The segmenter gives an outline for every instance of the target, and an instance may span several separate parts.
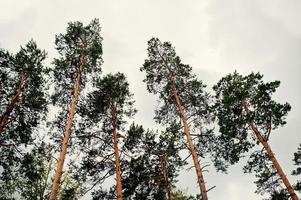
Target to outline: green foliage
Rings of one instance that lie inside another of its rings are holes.
[[[301,145],[300,143],[297,151],[297,152],[294,153],[294,157],[293,160],[294,164],[298,167],[294,170],[293,169],[292,175],[300,175],[301,173]]]
[[[292,171],[292,175],[299,176],[301,173],[301,144],[299,144],[299,146],[297,150],[298,151],[294,153],[294,157],[293,160],[294,164],[296,167],[297,168]],[[297,182],[294,186],[294,188],[295,190],[300,192],[301,190],[301,180],[299,180],[301,179],[297,180]]]
[[[173,200],[201,200],[201,198],[198,194],[195,198],[194,196],[185,194],[183,191],[179,190],[177,190],[177,191],[173,193]]]
[[[188,65],[183,64],[180,58],[176,54],[174,47],[168,42],[162,42],[156,38],[152,38],[148,43],[148,56],[140,70],[146,72],[146,77],[143,81],[146,83],[148,91],[159,96],[159,104],[155,112],[155,121],[163,125],[167,125],[168,128],[178,134],[183,136],[182,127],[178,109],[175,99],[174,92],[179,96],[180,102],[184,110],[186,118],[188,122],[190,130],[193,134],[197,152],[199,156],[204,157],[207,153],[211,153],[214,163],[218,170],[225,170],[226,166],[218,157],[214,152],[219,146],[209,124],[215,119],[211,112],[210,106],[212,102],[210,94],[205,91],[205,86],[192,72],[192,68]],[[174,85],[176,91],[172,90]]]
[[[38,48],[34,41],[30,41],[14,55],[6,51],[2,50],[0,52],[0,78],[1,82],[0,87],[0,115],[1,121],[6,114],[8,117],[8,122],[0,136],[0,178],[2,187],[1,190],[10,191],[7,193],[13,193],[17,187],[14,181],[15,173],[14,169],[19,168],[23,159],[26,146],[31,145],[34,139],[33,135],[40,123],[42,119],[45,119],[47,108],[46,80],[48,71],[46,67],[42,63],[46,57],[46,53]],[[21,81],[22,76],[24,79],[23,87],[20,87]],[[11,100],[16,97],[14,102]],[[18,96],[18,91],[20,92]]]
[[[262,80],[263,76],[258,73],[252,73],[246,76],[241,75],[235,72],[221,79],[213,88],[216,93],[216,100],[214,108],[218,121],[220,135],[219,138],[221,147],[218,154],[224,159],[228,161],[232,164],[236,163],[247,152],[251,150],[255,145],[259,143],[249,127],[249,123],[254,123],[265,141],[268,140],[272,130],[286,123],[285,118],[291,108],[288,103],[282,104],[278,103],[272,99],[272,95],[280,85],[279,81],[270,82],[266,83]],[[278,187],[280,183],[278,175],[275,170],[267,155],[261,151],[253,151],[248,162],[246,167],[244,168],[245,172],[255,172],[258,179],[257,183],[259,193],[269,192],[272,186]],[[249,111],[244,108],[244,103],[248,107]]]
[[[58,143],[61,139],[61,134],[57,135],[57,133],[61,133],[64,129],[66,124],[66,113],[74,91],[74,86],[77,76],[80,74],[80,90],[84,90],[87,83],[89,83],[99,76],[101,71],[102,57],[102,38],[100,34],[101,29],[98,19],[93,19],[86,27],[80,22],[69,22],[66,33],[57,35],[55,40],[56,48],[60,56],[53,61],[54,69],[52,69],[54,86],[55,88],[54,92],[51,97],[53,105],[60,107],[61,111],[52,125],[52,130],[54,137]],[[80,72],[80,65],[83,65],[83,70]]]
[[[62,183],[60,187],[59,192],[58,199],[61,200],[77,200],[82,194],[82,192],[81,183],[75,179],[74,178],[72,173],[65,172],[63,175],[62,179]]]
[[[209,112],[210,95],[204,91],[205,85],[192,74],[192,68],[188,65],[183,64],[180,59],[176,54],[175,50],[168,41],[163,43],[158,39],[153,37],[148,43],[148,59],[146,59],[143,66],[139,69],[146,72],[146,77],[143,81],[147,84],[147,88],[150,93],[159,94],[159,99],[160,105],[156,112],[156,121],[163,124],[169,124],[177,120],[179,116],[172,90],[172,86],[173,82],[169,79],[170,74],[172,74],[176,88],[182,104],[184,107],[187,117],[192,117],[193,124],[190,126],[199,128],[201,124],[210,121],[212,117]]]
[[[10,104],[12,99],[17,93],[17,92],[22,74],[24,74],[26,78],[24,88],[17,102],[9,115],[10,115],[8,123],[0,137],[0,144],[8,144],[13,143],[17,145],[23,143],[28,144],[32,139],[32,133],[34,128],[38,126],[40,120],[46,113],[47,109],[47,105],[45,89],[46,82],[45,77],[47,70],[42,63],[46,56],[45,52],[39,49],[34,41],[30,41],[25,47],[21,47],[20,51],[14,55],[11,54],[2,50],[0,54],[0,73],[1,81],[0,92],[1,96],[0,101],[0,116],[3,116]]]
[[[4,179],[1,183],[1,193],[3,194],[2,198],[9,196],[14,196],[22,199],[26,199],[41,200],[46,198],[49,185],[50,173],[52,163],[51,150],[51,146],[47,145],[43,142],[29,152],[23,155],[20,159],[19,165],[13,166],[10,167],[11,172],[10,174],[11,178],[7,180]]]
[[[136,200],[143,199],[159,199],[165,200],[166,194],[164,187],[164,180],[161,167],[160,169],[160,157],[163,157],[163,161],[167,172],[169,187],[171,191],[177,181],[176,179],[180,170],[186,163],[179,155],[179,151],[184,148],[184,144],[181,135],[176,134],[169,132],[165,132],[159,135],[157,139],[158,133],[148,130],[144,130],[142,126],[132,124],[128,130],[125,145],[127,153],[131,155],[127,165],[123,168],[123,186],[124,190],[123,194],[125,198]],[[135,145],[128,145],[133,144]]]
[[[268,155],[265,152],[261,151],[255,151],[250,155],[249,159],[243,169],[245,173],[248,173],[255,172],[255,176],[257,179],[254,183],[256,184],[257,188],[256,193],[262,194],[267,193],[273,194],[276,190],[280,189],[284,189],[282,187],[282,182],[279,175],[276,170],[273,164],[269,159]]]
[[[87,101],[83,101],[80,109],[81,115],[88,117],[89,121],[98,124],[102,121],[107,124],[105,126],[109,127],[112,120],[111,111],[112,113],[111,107],[113,103],[116,107],[117,121],[117,125],[122,125],[124,117],[132,117],[136,111],[133,107],[134,102],[132,98],[133,96],[129,90],[129,85],[124,74],[120,73],[115,74],[109,74],[98,80],[95,84],[96,90],[92,92],[87,95]],[[118,127],[118,129],[122,127]],[[111,128],[109,128],[110,132]],[[105,118],[105,120],[102,119]]]
[[[282,189],[284,190],[277,191],[273,191],[275,192],[271,193],[269,198],[268,198],[264,200],[289,200],[291,199],[289,195],[286,190]]]
[[[115,74],[109,74],[97,80],[95,84],[96,89],[88,94],[86,98],[81,103],[79,110],[79,112],[82,118],[79,125],[80,127],[76,133],[79,140],[81,150],[83,154],[83,159],[78,174],[81,179],[86,180],[91,189],[99,188],[94,192],[96,196],[108,195],[100,186],[108,177],[114,174],[114,163],[113,159],[114,154],[114,150],[112,142],[113,119],[113,115],[116,114],[116,124],[119,138],[125,138],[125,135],[121,133],[124,129],[125,122],[125,118],[129,118],[133,116],[136,111],[133,107],[133,102],[132,95],[129,90],[129,85],[124,74],[120,73]],[[124,141],[119,140],[118,144],[120,147],[120,157],[123,161],[123,145]],[[121,163],[121,167],[123,167],[126,163]]]
[[[84,69],[82,73],[81,83],[84,87],[86,83],[88,75],[96,74],[98,75],[101,71],[102,57],[102,38],[100,35],[100,30],[101,30],[98,19],[94,19],[86,27],[80,22],[72,22],[68,24],[67,30],[66,34],[61,34],[57,35],[55,40],[56,48],[60,54],[60,58],[55,59],[53,63],[55,67],[53,70],[54,76],[55,86],[56,90],[52,97],[54,105],[59,105],[68,103],[70,98],[71,93],[76,78],[79,71],[79,66],[82,61],[84,64]]]

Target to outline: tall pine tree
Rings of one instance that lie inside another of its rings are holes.
[[[288,192],[293,200],[299,199],[296,194],[269,145],[268,141],[273,130],[286,123],[285,117],[291,108],[288,103],[282,104],[278,103],[272,99],[272,95],[280,85],[280,81],[275,81],[266,83],[262,80],[263,76],[258,73],[252,73],[246,76],[241,75],[235,72],[221,79],[214,87],[216,94],[216,102],[215,107],[221,134],[220,137],[221,145],[226,148],[220,152],[220,156],[222,156],[232,163],[237,162],[243,153],[247,152],[257,144],[261,144],[264,150],[253,152],[251,160],[246,168],[249,170],[255,169],[256,173],[261,173],[260,180],[270,180],[271,176],[276,173],[280,178],[284,184]],[[272,171],[264,171],[270,166]],[[262,164],[269,162],[272,165]],[[264,184],[259,182],[260,185]],[[269,186],[272,187],[271,183]]]
[[[46,53],[38,48],[34,41],[30,41],[25,47],[21,47],[20,51],[14,55],[13,55],[6,51],[2,50],[0,52],[0,76],[1,80],[0,91],[1,96],[0,99],[0,132],[1,136],[6,135],[4,141],[0,141],[5,143],[10,139],[14,139],[25,142],[29,140],[32,129],[37,126],[40,118],[45,115],[47,103],[46,100],[46,95],[44,89],[46,83],[45,76],[47,70],[42,63],[46,57]]]
[[[34,134],[41,121],[47,115],[47,97],[45,85],[47,80],[46,75],[48,71],[46,67],[42,64],[46,56],[45,51],[39,49],[34,41],[30,41],[15,54],[11,54],[4,50],[0,50],[0,153],[1,161],[0,159],[1,188],[5,189],[7,185],[14,181],[17,175],[18,171],[14,170],[18,168],[23,157],[27,146],[32,144],[34,140]]]
[[[133,107],[133,102],[132,95],[129,90],[129,85],[124,74],[120,73],[115,74],[109,74],[98,80],[96,84],[95,83],[96,90],[88,94],[87,99],[81,107],[80,111],[84,119],[82,123],[88,130],[87,132],[79,133],[83,143],[88,144],[86,150],[82,149],[87,153],[84,159],[83,168],[88,170],[90,165],[96,168],[87,173],[100,182],[104,177],[101,175],[104,170],[108,170],[109,175],[111,166],[114,166],[114,168],[116,179],[116,195],[118,200],[122,200],[122,180],[121,178],[122,170],[120,142],[120,137],[125,135],[123,132],[125,123],[124,119],[131,117],[135,114],[136,111]],[[113,155],[114,155],[114,163],[110,162]]]
[[[102,38],[100,35],[100,27],[98,19],[94,19],[86,27],[80,22],[69,23],[67,29],[67,33],[56,36],[55,44],[60,56],[60,57],[54,60],[54,71],[53,69],[55,84],[55,91],[52,98],[54,105],[62,108],[61,116],[57,122],[57,124],[63,126],[63,138],[61,142],[60,155],[58,159],[57,166],[51,192],[50,199],[55,200],[58,192],[60,183],[69,140],[72,132],[72,128],[74,125],[74,118],[76,111],[78,101],[80,96],[80,92],[85,86],[92,75],[98,75],[101,71],[100,65],[102,64]],[[67,119],[62,118],[67,115]]]
[[[200,81],[196,77],[192,72],[192,68],[188,65],[182,64],[181,60],[176,54],[175,49],[167,42],[161,43],[160,39],[154,38],[148,42],[148,59],[146,59],[141,70],[146,72],[146,77],[143,81],[147,84],[147,88],[150,93],[158,94],[160,102],[159,107],[156,111],[156,121],[162,124],[171,126],[178,123],[180,121],[187,139],[188,145],[193,161],[197,176],[197,179],[203,200],[208,200],[207,192],[203,175],[202,169],[199,162],[199,157],[194,144],[191,131],[199,131],[203,134],[204,129],[211,119],[209,110],[210,96],[204,90],[205,85]],[[199,150],[205,152],[205,149]],[[204,143],[209,141],[201,141]]]

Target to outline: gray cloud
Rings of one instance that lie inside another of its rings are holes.
[[[14,51],[18,49],[19,45],[26,43],[30,38],[34,38],[42,48],[46,49],[49,53],[48,64],[56,54],[54,47],[54,35],[65,31],[67,22],[77,20],[87,23],[93,18],[99,18],[103,28],[104,46],[104,73],[121,71],[128,76],[132,91],[135,95],[136,105],[139,111],[135,119],[149,128],[157,128],[153,121],[156,98],[146,92],[146,88],[142,81],[144,74],[138,71],[146,57],[146,42],[152,37],[158,37],[164,41],[171,41],[184,63],[191,64],[197,75],[210,87],[222,76],[237,69],[240,73],[248,73],[252,71],[258,71],[263,73],[267,81],[278,79],[283,82],[276,96],[282,102],[289,101],[292,105],[293,109],[288,118],[288,124],[277,131],[271,141],[271,145],[287,173],[292,169],[292,155],[301,139],[298,129],[300,131],[301,96],[299,87],[301,83],[300,74],[301,31],[300,18],[301,2],[296,0],[288,1],[273,0],[263,1],[242,1],[238,0],[220,1],[215,0],[204,2],[195,0],[189,1],[147,0],[113,1],[94,0],[86,1],[73,0],[65,1],[53,0],[39,1],[35,0],[29,1],[0,1],[0,6],[3,10],[0,14],[0,43],[1,47]],[[255,187],[253,183],[254,175],[243,175],[240,164],[230,168],[228,175],[216,174],[213,168],[206,176],[207,185],[217,185],[217,187],[208,194],[211,200],[224,199],[222,200],[263,199],[259,196],[254,194]],[[182,173],[179,185],[183,188],[189,188],[189,192],[197,193],[198,191],[194,184],[195,178],[194,171]]]

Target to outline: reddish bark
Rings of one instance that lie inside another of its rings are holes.
[[[50,200],[56,200],[57,198],[59,188],[63,169],[65,159],[67,152],[68,142],[71,134],[71,130],[74,117],[78,100],[80,89],[81,78],[84,66],[84,55],[81,55],[80,60],[79,68],[74,86],[73,91],[72,97],[69,109],[66,126],[65,128],[63,141],[61,147],[60,155],[58,160],[57,165],[55,176],[54,178],[50,196]]]
[[[119,155],[118,141],[117,126],[117,118],[116,107],[114,103],[114,102],[111,101],[111,106],[112,122],[112,126],[113,130],[112,131],[114,148],[115,164],[116,183],[116,188],[117,200],[122,200],[122,186],[121,171]]]
[[[170,81],[172,85],[172,92],[175,99],[176,105],[178,109],[179,115],[183,124],[184,128],[184,132],[186,136],[189,145],[189,149],[191,153],[193,160],[198,180],[198,182],[202,198],[202,200],[208,200],[207,192],[203,175],[202,171],[202,167],[201,169],[198,159],[198,156],[196,152],[194,142],[193,144],[192,138],[187,120],[185,116],[185,112],[183,106],[182,106],[180,98],[178,94],[173,75],[171,68],[167,65],[168,69],[168,78]]]
[[[2,115],[0,119],[0,132],[1,134],[4,130],[9,121],[9,118],[13,110],[16,106],[18,102],[19,102],[24,91],[24,86],[25,88],[26,81],[28,77],[26,73],[24,71],[21,75],[18,87],[16,91],[16,93],[12,98],[10,102],[6,108],[5,112]]]

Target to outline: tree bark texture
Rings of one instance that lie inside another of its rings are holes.
[[[79,67],[76,79],[73,90],[72,98],[70,104],[68,114],[64,135],[63,141],[61,145],[61,149],[59,158],[57,164],[55,175],[53,182],[50,196],[50,200],[56,200],[57,198],[59,188],[63,170],[64,163],[67,152],[68,143],[71,133],[72,126],[78,100],[80,89],[81,82],[81,78],[84,66],[84,59],[85,59],[84,55],[81,55],[80,60]]]

